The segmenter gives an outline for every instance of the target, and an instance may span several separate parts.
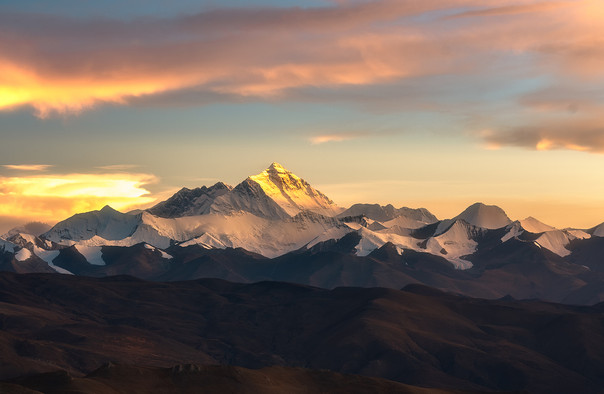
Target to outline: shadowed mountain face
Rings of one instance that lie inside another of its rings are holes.
[[[354,375],[345,375],[325,370],[319,371],[300,368],[276,367],[269,367],[258,370],[229,366],[214,366],[180,365],[170,368],[137,367],[113,364],[109,363],[83,378],[75,377],[63,371],[54,372],[17,379],[9,383],[0,383],[0,393],[44,393],[48,394],[72,392],[96,394],[176,393],[182,394],[213,393],[279,394],[285,393],[298,394],[311,394],[323,392],[347,394],[354,393],[445,394],[453,391],[414,387],[391,381]]]
[[[390,204],[383,206],[376,204],[355,204],[338,215],[338,217],[352,217],[362,215],[370,219],[382,222],[391,220],[401,216],[421,222],[428,223],[434,223],[439,220],[425,208],[411,209],[412,208],[403,207],[398,209]]]
[[[59,275],[0,273],[0,351],[3,355],[0,376],[5,379],[61,368],[78,377],[110,361],[133,365],[168,367],[178,364],[227,364],[255,368],[277,365],[321,369],[384,378],[412,385],[470,390],[527,390],[538,393],[599,392],[604,383],[604,306],[576,307],[545,303],[507,300],[489,301],[449,295],[427,287],[414,285],[402,291],[377,288],[341,288],[330,290],[273,282],[237,284],[211,279],[168,283],[147,282],[128,277],[116,277],[100,279]]]
[[[604,245],[596,239],[576,241],[576,249],[591,267],[591,271],[577,262],[573,263],[529,241],[511,239],[503,244],[499,242],[500,234],[492,232],[481,239],[481,247],[472,258],[474,265],[468,270],[456,270],[444,257],[406,249],[402,254],[392,243],[387,243],[365,256],[357,256],[354,251],[360,240],[359,233],[350,233],[338,240],[331,240],[272,259],[241,249],[208,249],[195,245],[185,247],[174,246],[163,251],[144,244],[138,244],[130,247],[106,246],[98,249],[105,265],[90,264],[74,247],[60,249],[53,264],[77,275],[99,277],[115,275],[130,275],[147,280],[172,281],[206,278],[218,278],[236,282],[283,281],[326,288],[344,286],[401,288],[409,284],[419,283],[444,290],[476,297],[495,299],[509,295],[517,299],[539,299],[563,303],[591,305],[604,300],[604,272],[598,269],[598,256]],[[34,255],[26,261],[15,261],[10,254],[0,255],[0,269],[16,272],[54,272],[46,263]]]
[[[147,211],[159,217],[168,218],[206,214],[210,212],[210,207],[216,198],[225,194],[232,190],[232,187],[221,182],[219,182],[209,188],[204,186],[193,189],[183,188],[168,199],[159,203]]]

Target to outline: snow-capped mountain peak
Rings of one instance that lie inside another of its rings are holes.
[[[289,173],[289,171],[285,169],[282,165],[276,162],[273,162],[267,169],[268,172],[273,172],[280,173],[278,172],[285,173]]]
[[[232,187],[222,182],[218,182],[211,187],[202,186],[194,189],[182,188],[168,199],[159,203],[146,211],[160,217],[169,218],[187,216],[192,216],[206,214],[211,211],[211,207],[217,197],[221,196],[231,191]]]
[[[121,214],[121,213],[110,206],[108,205],[106,205],[98,211],[104,214],[114,215],[115,214]]]
[[[267,169],[256,175],[251,176],[247,179],[259,185],[267,196],[274,201],[290,216],[294,216],[303,210],[310,210],[328,216],[335,216],[340,210],[335,203],[322,193],[311,186],[308,182],[289,171],[279,164],[274,162]]]
[[[604,237],[604,223],[601,223],[601,224],[593,228],[592,231],[591,230],[593,236],[600,237]]]
[[[256,175],[250,176],[233,188],[221,182],[209,187],[204,186],[193,189],[183,188],[168,199],[159,203],[146,211],[154,215],[165,218],[173,218],[211,214],[219,214],[228,215],[243,211],[248,212],[263,218],[274,220],[287,219],[307,210],[326,216],[334,216],[341,210],[332,201],[301,178],[286,169],[278,163],[273,162],[267,169]]]
[[[136,229],[140,221],[141,214],[132,215],[119,212],[109,206],[105,206],[100,210],[77,214],[65,220],[58,223],[50,230],[41,236],[44,238],[58,243],[64,240],[78,241],[91,239],[95,236],[99,236],[106,240],[119,240],[130,236]]]
[[[512,222],[504,211],[500,207],[493,205],[486,205],[480,202],[471,205],[460,214],[452,219],[455,220],[461,219],[472,225],[488,229],[495,229],[504,227],[508,225]]]
[[[519,221],[519,222],[523,229],[529,232],[538,234],[543,232],[555,230],[556,228],[548,225],[531,216],[528,217]]]

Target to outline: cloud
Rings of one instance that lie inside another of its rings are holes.
[[[458,13],[446,17],[443,19],[462,18],[471,17],[494,16],[514,15],[530,13],[536,13],[549,10],[560,7],[569,6],[572,4],[567,1],[543,1],[541,2],[536,2],[532,4],[527,4],[511,5],[499,7],[484,8]]]
[[[129,170],[140,167],[140,165],[132,164],[116,164],[112,165],[98,166],[96,168],[105,170],[114,171],[124,171]]]
[[[481,134],[486,142],[493,147],[511,146],[520,147],[541,151],[556,150],[569,150],[596,153],[604,153],[604,124],[598,119],[586,119],[580,118],[536,125],[519,126],[505,130],[493,131]]]
[[[342,133],[338,134],[326,134],[314,136],[309,139],[312,144],[321,144],[331,142],[340,142],[360,138],[364,136],[364,134],[358,133]]]
[[[478,137],[484,140],[489,148],[498,149],[507,146],[519,147],[541,151],[556,150],[568,150],[595,153],[604,153],[604,124],[600,115],[604,109],[604,90],[578,81],[574,84],[560,84],[553,86],[548,86],[528,93],[518,98],[518,115],[508,124],[501,122],[495,127],[476,133]]]
[[[598,88],[593,86],[586,86],[579,81],[572,85],[563,85],[551,86],[531,92],[519,98],[519,102],[523,107],[540,112],[579,114],[594,114],[604,109],[604,90]]]
[[[105,205],[110,205],[119,210],[125,210],[151,203],[155,200],[145,185],[157,183],[157,178],[149,174],[80,174],[53,174],[7,177],[0,177],[0,217],[6,217],[19,218],[21,222],[32,221],[54,222],[65,218],[77,213],[101,208]]]
[[[447,112],[457,119],[484,117],[490,123],[480,122],[478,129],[494,130],[486,140],[491,148],[509,145],[545,149],[572,149],[601,152],[596,120],[604,97],[593,89],[604,84],[604,41],[600,33],[604,18],[604,3],[600,0],[545,1],[541,0],[428,0],[424,1],[374,0],[328,2],[326,6],[304,7],[215,8],[195,14],[166,17],[148,17],[125,20],[7,12],[0,15],[0,111],[30,106],[42,117],[55,113],[79,112],[103,103],[143,106],[189,106],[228,102],[282,101],[356,104],[373,111]],[[330,134],[312,137],[311,142],[317,144],[357,138],[346,134]],[[109,170],[126,170],[130,168],[104,167]],[[535,86],[535,79],[548,86]]]
[[[11,110],[25,105],[34,107],[40,117],[55,112],[81,111],[103,102],[123,104],[148,103],[214,102],[224,100],[258,100],[287,99],[288,90],[303,87],[339,88],[345,86],[372,86],[427,75],[470,75],[492,71],[499,59],[493,53],[519,54],[529,53],[569,71],[589,66],[598,73],[602,47],[596,37],[601,25],[599,0],[563,1],[552,3],[534,0],[479,0],[406,2],[391,0],[376,0],[359,2],[337,2],[323,7],[227,8],[168,18],[135,18],[131,20],[88,19],[29,13],[3,13],[0,18],[4,33],[0,40],[0,109]],[[459,16],[453,21],[431,16],[444,13]],[[577,51],[588,54],[591,60],[577,60]],[[423,23],[413,17],[425,16]],[[466,8],[474,11],[457,12]]]
[[[44,171],[54,166],[51,165],[33,164],[31,165],[2,165],[2,167],[13,170],[26,171]]]

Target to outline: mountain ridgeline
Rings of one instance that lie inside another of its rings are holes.
[[[77,214],[60,222],[41,235],[29,233],[25,228],[15,229],[0,238],[0,270],[22,273],[42,272],[101,277],[126,274],[149,280],[173,281],[210,277],[242,282],[277,280],[328,288],[347,286],[401,288],[408,284],[419,283],[445,290],[477,297],[497,298],[509,295],[516,298],[535,298],[568,303],[593,304],[604,300],[604,264],[600,258],[604,253],[604,224],[590,229],[556,229],[532,217],[514,221],[499,207],[475,203],[453,218],[440,220],[424,208],[396,208],[392,205],[356,204],[346,209],[337,206],[331,199],[279,164],[273,163],[265,170],[244,180],[234,187],[219,182],[212,186],[180,190],[168,199],[145,211],[122,213],[108,207],[95,211]]]
[[[305,181],[287,170],[277,163],[272,163],[269,168],[257,175],[250,176],[234,188],[223,183],[219,182],[208,188],[204,186],[192,190],[184,188],[168,199],[147,210],[151,214],[164,218],[174,218],[186,216],[194,216],[214,213],[219,214],[227,214],[239,211],[245,211],[260,217],[279,220],[294,216],[305,209],[329,216],[333,216],[341,210],[328,198]]]

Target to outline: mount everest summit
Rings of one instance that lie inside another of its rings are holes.
[[[283,280],[326,287],[346,285],[399,287],[415,282],[477,296],[494,297],[510,294],[521,297],[543,297],[555,300],[576,297],[579,302],[594,302],[604,297],[598,285],[604,266],[597,257],[604,249],[604,224],[591,229],[557,229],[531,217],[517,221],[511,220],[501,208],[480,203],[473,204],[454,218],[440,220],[424,208],[396,208],[391,205],[356,204],[347,209],[340,207],[304,180],[275,162],[261,173],[249,177],[234,187],[219,182],[212,186],[180,190],[168,199],[144,211],[121,213],[107,206],[100,210],[77,214],[59,223],[38,237],[23,230],[11,231],[0,239],[0,269],[18,272],[45,272],[97,276],[128,274],[154,280],[180,280],[209,276],[244,282],[260,280]],[[502,278],[506,278],[501,286],[491,284]]]
[[[234,188],[223,183],[219,182],[208,188],[204,186],[192,190],[184,188],[167,200],[156,205],[147,211],[152,214],[164,218],[171,218],[209,214],[230,214],[240,211],[244,211],[266,219],[276,220],[290,218],[304,211],[311,211],[327,216],[334,216],[342,210],[332,201],[305,181],[276,163],[272,163],[268,168],[259,174],[249,177]]]

